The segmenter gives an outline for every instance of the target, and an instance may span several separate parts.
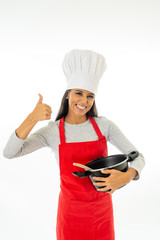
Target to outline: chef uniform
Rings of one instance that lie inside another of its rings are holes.
[[[97,135],[97,141],[76,142],[66,143],[65,138],[64,117],[61,118],[59,124],[59,134],[60,138],[59,153],[60,179],[60,191],[58,205],[56,230],[57,236],[57,240],[114,240],[114,229],[113,216],[112,197],[110,193],[96,191],[88,177],[84,178],[78,178],[71,173],[80,169],[72,164],[75,162],[86,164],[90,161],[108,155],[106,136],[103,136],[97,124],[93,118],[88,116],[93,128]],[[84,89],[96,93],[99,81],[106,68],[105,60],[103,56],[92,51],[75,49],[66,54],[63,63],[63,69],[67,79],[67,89],[74,89],[72,88]]]

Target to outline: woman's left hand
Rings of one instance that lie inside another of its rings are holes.
[[[137,172],[135,169],[131,168],[130,168],[126,171],[128,172],[122,172],[114,169],[110,170],[103,170],[102,173],[106,174],[110,174],[110,176],[108,177],[93,177],[94,181],[95,180],[100,182],[94,183],[95,186],[104,186],[103,188],[99,188],[98,191],[106,191],[110,189],[112,190],[108,192],[108,193],[112,194],[114,191],[123,186],[127,184],[136,176]]]

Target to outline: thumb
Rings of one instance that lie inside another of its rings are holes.
[[[107,169],[105,169],[101,171],[102,173],[109,174],[111,173],[111,170]]]
[[[43,96],[41,94],[37,94],[39,95],[39,99],[37,103],[38,104],[42,104],[43,100]]]

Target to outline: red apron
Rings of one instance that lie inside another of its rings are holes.
[[[102,134],[97,124],[93,118],[89,117],[93,127],[97,134],[99,139],[95,141],[81,142],[76,142],[66,143],[65,140],[64,121],[64,117],[60,119],[59,128],[60,139],[59,152],[60,180],[60,186],[61,190],[59,196],[57,216],[57,223],[56,228],[57,240],[114,240],[114,226],[113,219],[112,196],[106,192],[100,192],[96,191],[88,177],[84,178],[77,177],[72,174],[72,172],[82,170],[74,165],[73,167],[73,162],[85,164],[92,160],[108,155],[106,138]]]

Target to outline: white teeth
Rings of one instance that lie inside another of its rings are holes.
[[[85,109],[87,107],[81,107],[81,106],[77,104],[77,106],[81,109]]]

